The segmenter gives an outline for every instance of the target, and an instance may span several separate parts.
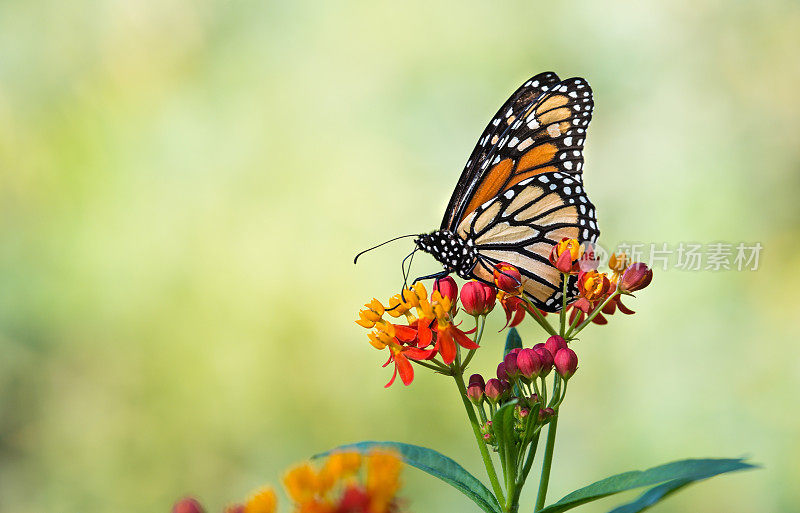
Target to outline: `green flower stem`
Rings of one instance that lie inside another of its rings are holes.
[[[528,310],[536,321],[546,332],[552,336],[557,334],[555,330],[552,326],[541,314],[536,306],[522,293],[519,297],[529,306]]]
[[[534,513],[538,512],[543,508],[545,503],[551,468],[557,427],[558,415],[556,415],[549,424],[545,450],[543,461],[539,487]]]
[[[620,291],[616,291],[611,295],[610,295],[602,305],[594,309],[592,312],[574,331],[570,331],[565,338],[571,338],[578,334],[582,330],[596,317],[607,304],[620,294]]]
[[[563,383],[563,388],[560,397],[555,403],[555,404],[551,406],[554,409],[560,408],[559,407],[563,401],[566,395],[566,391],[568,382],[568,380],[564,380]]]
[[[552,397],[550,401],[549,407],[554,408],[554,405],[560,398],[561,385],[562,381],[560,376],[556,373],[554,373],[554,380],[553,393]]]
[[[495,495],[501,505],[505,503],[505,498],[497,476],[493,462],[481,433],[479,424],[473,408],[466,395],[466,390],[463,379],[463,373],[456,371],[454,378],[474,433],[476,441]]]
[[[566,311],[568,291],[569,278],[569,274],[562,273],[563,288],[562,289],[562,306],[560,314],[560,335],[564,338],[566,331]]]
[[[476,317],[476,332],[474,340],[475,344],[479,345],[483,334],[486,322],[486,316],[482,316],[480,317]],[[461,371],[463,374],[474,355],[476,350],[470,350],[461,366]]]
[[[518,485],[511,499],[512,506],[518,504],[520,494],[534,461],[538,443],[540,431],[537,431],[533,438],[523,467],[517,481]]]
[[[450,374],[449,368],[445,366],[437,366],[433,365],[421,360],[410,360],[414,363],[433,370],[440,373],[448,375]]]

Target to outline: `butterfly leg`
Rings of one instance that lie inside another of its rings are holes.
[[[444,270],[440,271],[440,272],[425,276],[416,278],[412,283],[412,285],[420,281],[428,279],[437,279],[447,277],[450,273],[450,271]]]

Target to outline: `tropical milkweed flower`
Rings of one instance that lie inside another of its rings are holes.
[[[401,458],[392,451],[375,450],[364,456],[354,451],[342,451],[331,453],[320,469],[309,463],[303,463],[288,470],[283,479],[285,489],[292,503],[292,513],[395,513],[399,511],[397,495],[401,485],[400,476],[403,464]],[[264,487],[250,495],[247,501],[227,507],[225,513],[276,513],[278,504],[277,497],[272,487]],[[205,513],[203,507],[196,499],[186,498],[177,502],[171,513]]]
[[[367,304],[359,313],[359,319],[355,322],[363,327],[373,329],[368,335],[368,340],[372,346],[379,350],[388,349],[389,357],[384,366],[394,364],[394,372],[386,387],[392,385],[399,374],[404,385],[409,385],[414,379],[414,370],[411,362],[434,359],[438,354],[446,365],[450,365],[456,358],[458,345],[472,351],[479,346],[453,322],[458,291],[454,281],[450,284],[445,280],[439,280],[439,290],[434,290],[430,296],[422,283],[418,283],[389,299],[390,308],[386,308],[376,299]],[[396,318],[406,317],[407,325],[391,322],[382,317],[385,312]]]
[[[647,287],[651,282],[653,275],[653,271],[646,264],[637,262],[638,263],[631,264],[624,272],[620,280],[618,285],[620,292],[627,294]]]
[[[521,293],[522,287],[522,278],[518,269],[509,263],[501,262],[494,266],[493,274],[495,285],[501,290],[510,294],[517,294]]]
[[[611,283],[606,274],[595,271],[581,272],[578,278],[578,287],[581,296],[591,302],[595,302],[605,298],[611,289]]]
[[[582,253],[580,243],[575,239],[565,238],[555,244],[551,250],[549,257],[550,262],[561,272],[567,274],[576,274],[580,271],[579,262]]]

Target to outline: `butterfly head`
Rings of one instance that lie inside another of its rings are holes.
[[[471,272],[477,262],[477,255],[472,240],[465,240],[448,230],[440,230],[425,234],[421,234],[414,240],[417,248],[432,255],[449,272],[455,272],[461,277],[467,279],[471,278]]]

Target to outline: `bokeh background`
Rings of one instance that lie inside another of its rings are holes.
[[[666,501],[658,511],[798,511],[800,468],[800,353],[796,336],[800,147],[800,4],[794,1],[588,2],[473,1],[451,2],[80,0],[0,2],[0,510],[7,512],[167,511],[176,496],[195,493],[215,512],[263,483],[277,482],[285,466],[337,444],[362,439],[391,439],[434,446],[484,476],[455,388],[445,379],[421,372],[411,387],[382,388],[390,373],[353,320],[360,305],[374,296],[385,299],[400,287],[399,261],[412,247],[408,240],[372,253],[353,267],[354,252],[392,236],[435,228],[467,155],[493,112],[522,81],[542,70],[587,77],[595,91],[596,109],[586,149],[588,189],[599,211],[604,246],[622,241],[762,243],[761,267],[755,272],[658,271],[651,287],[629,303],[638,313],[592,330],[577,344],[581,364],[561,419],[551,499],[609,474],[689,456],[749,456],[764,469],[713,479]],[[405,491],[414,511],[462,512],[476,509],[451,488],[410,468]],[[474,361],[476,371],[496,366],[502,335],[496,335]],[[438,269],[423,255],[414,262],[417,276]],[[534,324],[520,328],[527,345],[542,340]],[[584,508],[588,512],[607,511],[614,499]]]

